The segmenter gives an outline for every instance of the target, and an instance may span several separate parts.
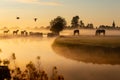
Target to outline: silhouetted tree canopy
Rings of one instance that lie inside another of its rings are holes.
[[[81,19],[79,26],[82,28],[86,27],[85,26],[85,25]]]
[[[92,23],[88,24],[87,24],[86,28],[93,29],[94,27]]]
[[[114,21],[113,20],[112,27],[115,28],[115,26],[116,26]]]
[[[67,24],[65,19],[59,16],[53,20],[51,20],[50,24],[51,28],[50,29],[53,33],[58,34],[59,34],[59,32],[63,30],[65,28],[66,24]]]
[[[120,27],[116,26],[115,22],[113,20],[112,26],[106,25],[101,25],[100,24],[99,29],[120,29]]]
[[[79,24],[79,16],[75,16],[75,18],[74,16],[71,22],[72,28],[78,28]]]

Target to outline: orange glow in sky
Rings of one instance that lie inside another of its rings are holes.
[[[89,23],[93,23],[95,25],[93,26],[98,26],[102,24],[107,25],[112,25],[113,20],[115,21],[117,26],[120,26],[120,15],[119,17],[120,11],[119,9],[120,5],[120,1],[118,0],[82,0],[0,0],[0,27],[5,27],[3,26],[10,27],[17,27],[15,26],[24,27],[30,27],[39,26],[37,27],[44,26],[49,26],[49,22],[53,19],[58,16],[61,16],[65,18],[68,24],[66,25],[70,25],[71,20],[73,16],[79,15],[81,21],[82,19],[85,24]],[[34,22],[34,18],[36,17],[38,18],[37,22]],[[18,21],[16,18],[18,15],[20,18]]]

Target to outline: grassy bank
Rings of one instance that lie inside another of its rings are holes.
[[[59,37],[55,39],[54,44],[56,44],[68,46],[86,46],[101,47],[116,48],[120,47],[120,36],[62,36],[64,37]]]

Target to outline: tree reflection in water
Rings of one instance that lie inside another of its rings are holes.
[[[97,46],[87,46],[89,45],[85,46],[87,45],[77,46],[70,46],[57,44],[53,44],[52,47],[55,52],[60,55],[73,60],[80,61],[87,63],[100,64],[107,64],[116,65],[120,64],[120,49],[118,48],[101,47]]]

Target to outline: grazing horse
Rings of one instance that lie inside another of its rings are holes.
[[[25,36],[28,36],[28,32],[26,30],[24,33]]]
[[[54,37],[58,36],[58,34],[52,33],[47,33],[47,37]]]
[[[97,29],[95,34],[98,35],[100,35],[102,32],[104,36],[105,35],[105,31],[106,30],[102,29],[103,30]]]
[[[21,31],[21,35],[24,35],[25,30],[23,31]]]
[[[75,30],[74,31],[74,35],[78,34],[79,36],[79,30],[77,29]]]
[[[17,34],[19,30],[15,30],[17,31],[13,31],[13,35],[17,35]]]
[[[9,30],[7,30],[3,32],[5,34],[9,32]]]
[[[39,36],[43,37],[43,33],[39,32],[29,32],[29,35],[32,36]],[[27,34],[28,34],[28,33],[27,32]]]
[[[21,35],[24,35],[26,31],[27,30],[23,30],[22,32],[21,30]]]

